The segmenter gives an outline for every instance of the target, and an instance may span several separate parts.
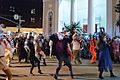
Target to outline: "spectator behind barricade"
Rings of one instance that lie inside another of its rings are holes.
[[[114,58],[114,62],[119,62],[120,60],[120,49],[119,51],[120,47],[119,49],[120,44],[118,43],[120,43],[118,38],[116,37],[113,42],[113,48]]]

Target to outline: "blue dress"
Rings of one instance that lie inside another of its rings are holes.
[[[112,62],[111,58],[108,44],[106,44],[106,43],[103,39],[105,35],[99,35],[99,50],[100,50],[99,54],[99,58],[98,65],[99,71],[105,71],[112,70]]]
[[[99,71],[103,71],[112,70],[112,62],[109,51],[108,47],[104,48],[106,49],[100,51],[99,55],[99,59],[98,63]]]

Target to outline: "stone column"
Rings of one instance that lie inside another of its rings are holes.
[[[46,22],[45,18],[46,19],[45,15],[46,16],[45,12],[46,14],[45,9],[45,4],[46,0],[43,0],[43,34],[46,35],[46,30],[47,32],[46,28],[46,24],[45,26]]]
[[[57,26],[57,22],[56,15],[57,17],[56,8],[56,3],[54,3],[58,0],[43,0],[43,34],[46,38],[47,37],[51,34],[55,32],[56,24]],[[51,28],[49,22],[50,18],[50,14],[52,14],[52,20],[51,23],[52,25]]]
[[[88,0],[88,33],[90,34],[94,34],[95,30],[95,21],[94,8],[94,0]]]
[[[59,0],[55,0],[55,32],[58,32],[58,21],[59,9]]]
[[[74,20],[74,0],[71,0],[71,11],[70,18],[70,22],[71,24]]]
[[[112,37],[113,28],[112,21],[112,0],[106,0],[106,5],[107,3],[106,8],[106,12],[107,10],[106,15],[106,21],[107,19],[106,24],[106,31],[109,36]]]

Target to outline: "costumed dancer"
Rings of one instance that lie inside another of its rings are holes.
[[[24,48],[27,54],[27,57],[26,62],[28,63],[29,62],[30,54],[30,50],[28,44],[28,40],[27,38],[24,44]]]
[[[30,50],[30,61],[31,65],[30,74],[33,75],[34,75],[33,72],[34,67],[36,66],[35,63],[37,63],[38,71],[38,73],[43,74],[40,69],[40,61],[36,55],[35,54],[37,49],[35,49],[34,41],[34,37],[30,36],[28,40],[28,43],[27,43]]]
[[[91,60],[91,64],[96,63],[96,54],[94,41],[93,37],[90,41],[90,52],[92,56]]]
[[[39,37],[38,35],[35,35],[34,38],[35,51],[35,53],[37,58],[38,56],[40,61],[42,57],[43,61],[43,64],[46,66],[47,65],[45,60],[46,58],[46,56],[43,50],[42,49],[42,44],[41,43],[43,42],[40,42]]]
[[[64,31],[64,37],[68,42],[67,52],[68,52],[70,59],[71,62],[72,60],[72,52],[70,44],[71,42],[70,33],[65,30]]]
[[[21,63],[21,60],[24,59],[25,59],[25,62],[27,62],[27,53],[24,47],[25,38],[24,38],[22,34],[19,34],[19,38],[18,38],[16,46],[19,60],[19,63]]]
[[[110,72],[110,77],[117,77],[113,74],[112,67],[113,69],[112,65],[112,61],[110,55],[110,53],[108,47],[107,38],[105,32],[103,28],[100,28],[99,39],[99,51],[100,49],[99,55],[98,66],[99,72],[100,70],[99,77],[101,79],[103,79],[103,75],[102,77],[103,72],[109,70]]]
[[[77,33],[74,33],[73,38],[72,44],[73,56],[74,63],[77,64],[77,62],[81,64],[82,64],[81,60],[80,59],[80,52],[79,54],[80,50],[80,42],[77,37]]]
[[[7,76],[6,80],[12,80],[12,74],[6,63],[5,56],[5,50],[6,48],[10,50],[11,52],[12,50],[12,49],[9,45],[7,41],[8,40],[3,39],[2,35],[3,33],[2,28],[3,24],[1,25],[0,26],[0,71],[1,69],[4,73],[5,71],[6,76]],[[6,42],[6,43],[5,44],[5,42]]]
[[[64,34],[62,33],[55,33],[57,34],[53,34],[50,36],[50,40],[54,41],[53,42],[53,48],[51,49],[54,49],[55,55],[58,60],[58,66],[56,70],[55,77],[54,75],[55,80],[58,80],[58,75],[60,70],[62,66],[62,62],[64,61],[65,65],[68,67],[70,72],[71,78],[73,78],[72,65],[71,66],[69,55],[67,51],[68,46],[68,42],[66,38],[64,38]]]
[[[41,57],[43,60],[43,65],[46,66],[47,66],[46,61],[46,60],[45,47],[43,46],[47,45],[42,43],[45,43],[43,35],[41,38],[40,35],[35,35],[36,38],[35,38],[37,41],[37,45],[38,45],[40,49],[39,54],[40,52]],[[46,51],[46,53],[47,53],[47,52]]]

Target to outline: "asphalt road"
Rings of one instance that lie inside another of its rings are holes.
[[[33,76],[29,74],[30,66],[32,66],[28,63],[24,63],[24,59],[21,64],[19,64],[17,58],[16,58],[13,60],[11,65],[13,66],[11,67],[10,68],[13,75],[13,80],[54,80],[53,76],[54,76],[56,69],[57,65],[57,61],[56,58],[49,59],[51,58],[47,57],[46,62],[47,62],[47,66],[44,66],[41,61],[41,69],[44,74],[39,74],[38,71],[37,67],[35,68],[33,72],[34,74],[34,76]],[[90,60],[83,59],[82,62],[84,63],[76,65],[73,62],[72,65],[73,63],[73,67],[74,79],[73,80],[99,80],[98,76],[99,72],[98,73],[97,63],[93,64],[90,64]],[[114,78],[110,78],[109,76],[109,72],[104,72],[103,77],[104,75],[104,80],[120,80],[120,63],[118,64],[113,64],[113,70],[115,74],[118,77]],[[57,80],[72,80],[71,77],[69,75],[69,71],[67,67],[65,66],[63,66],[61,70],[59,75],[59,79]],[[1,70],[0,73],[0,80],[5,80],[5,75]]]

